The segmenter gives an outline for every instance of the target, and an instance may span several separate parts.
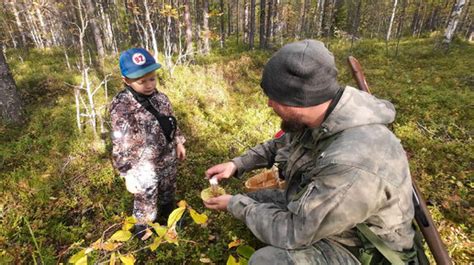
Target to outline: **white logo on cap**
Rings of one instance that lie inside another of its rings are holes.
[[[146,63],[146,59],[144,55],[141,53],[135,53],[134,55],[133,53],[132,59],[133,63],[137,65],[142,65]]]

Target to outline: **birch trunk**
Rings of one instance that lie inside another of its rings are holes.
[[[105,46],[115,54],[118,52],[118,51],[114,38],[113,30],[109,13],[104,12],[104,8],[102,3],[99,3],[99,11],[101,16],[102,26],[104,34]]]
[[[186,29],[185,30],[186,50],[186,57],[193,59],[193,52],[192,29],[191,17],[190,13],[189,0],[184,0],[184,20]]]
[[[195,20],[195,37],[197,44],[196,42],[197,48],[197,50],[201,55],[203,51],[201,33],[201,24],[203,20],[202,17],[202,11],[200,7],[199,0],[195,0],[194,5],[195,15],[196,13]]]
[[[209,36],[210,38],[209,21],[209,4],[208,0],[203,0],[203,46],[203,53],[207,55],[210,51]]]
[[[23,104],[21,100],[14,80],[12,75],[10,71],[5,57],[3,53],[3,46],[0,42],[0,95],[2,95],[0,98],[0,111],[2,122],[4,121],[8,123],[22,123],[24,120]]]
[[[96,19],[94,3],[93,4],[91,0],[87,0],[85,1],[86,7],[86,9],[89,15],[91,16],[90,21],[91,26],[94,39],[96,46],[98,58],[99,65],[102,70],[104,66],[104,64],[105,52],[99,27]]]
[[[386,41],[389,41],[391,36],[392,27],[396,12],[397,4],[398,4],[398,0],[394,0],[393,3],[392,13],[390,18],[389,25],[386,37]]]
[[[44,44],[42,39],[37,29],[37,27],[31,14],[29,13],[31,12],[25,12],[25,19],[30,30],[30,34],[31,38],[35,44],[36,47],[39,48],[43,49],[44,48]]]
[[[265,47],[268,47],[272,36],[272,27],[273,9],[273,0],[268,0],[268,9],[266,20],[265,40]]]
[[[243,38],[243,43],[248,43],[249,22],[249,5],[248,1],[250,0],[244,0],[244,11],[243,26],[243,33],[244,31]]]
[[[319,21],[317,25],[317,36],[319,37],[322,35],[323,21],[325,10],[325,0],[318,0],[319,17]]]
[[[224,12],[225,14],[224,5],[224,1],[222,0],[219,1],[220,5],[220,13],[221,11],[220,20],[220,47],[222,48],[224,47],[225,39],[225,27]]]
[[[145,19],[147,27],[150,33],[152,44],[154,54],[153,54],[156,61],[159,59],[157,59],[158,53],[158,45],[156,37],[154,28],[152,22],[150,18],[150,12],[148,6],[148,0],[144,0],[145,15]]]
[[[26,38],[24,31],[25,31],[21,20],[16,6],[16,3],[13,1],[14,2],[10,2],[12,8],[13,16],[14,14],[16,24],[22,40],[21,46],[25,47],[27,43]]]
[[[454,7],[449,20],[448,25],[445,31],[444,38],[443,42],[447,44],[451,42],[457,27],[462,11],[463,8],[465,4],[465,0],[457,0],[457,1]]]
[[[43,15],[39,7],[39,5],[33,5],[35,10],[36,15],[38,19],[38,24],[39,22],[41,32],[40,37],[45,40],[45,43],[46,47],[50,47],[51,46],[51,42],[49,38],[48,39],[48,34],[44,20]]]

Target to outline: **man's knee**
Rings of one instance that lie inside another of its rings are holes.
[[[270,246],[267,246],[256,251],[251,257],[248,264],[251,265],[277,265],[279,264],[284,265],[289,264],[293,264],[289,258],[289,257],[285,250]]]

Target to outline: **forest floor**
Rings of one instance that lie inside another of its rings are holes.
[[[70,84],[80,84],[80,72],[67,69],[62,50],[8,51],[8,60],[18,87],[25,101],[28,120],[23,127],[0,126],[0,264],[38,263],[53,264],[66,261],[74,254],[102,237],[109,237],[126,216],[131,215],[133,197],[126,191],[124,183],[113,170],[110,160],[110,140],[107,133],[102,139],[93,135],[89,127],[82,134],[76,127],[73,89]],[[429,208],[452,257],[457,264],[466,264],[474,260],[473,246],[473,148],[474,48],[472,44],[455,41],[447,53],[437,48],[435,39],[409,39],[400,41],[399,54],[395,56],[395,43],[388,46],[383,42],[367,40],[356,42],[352,50],[348,41],[331,41],[329,46],[336,56],[341,84],[354,85],[344,59],[352,54],[361,62],[373,94],[394,103],[398,113],[392,128],[403,144],[410,158],[411,172],[426,199],[430,202]],[[204,178],[204,171],[210,166],[238,155],[251,146],[270,138],[279,128],[279,120],[266,105],[266,100],[259,87],[261,71],[272,51],[245,51],[240,47],[231,45],[225,50],[216,50],[207,58],[198,58],[194,64],[176,67],[172,77],[166,71],[158,71],[161,77],[159,88],[171,98],[180,125],[187,138],[187,160],[179,166],[177,198],[186,200],[194,209],[207,215],[209,219],[205,225],[193,224],[189,215],[187,225],[179,231],[180,244],[161,244],[155,252],[145,248],[150,243],[131,240],[121,246],[118,255],[132,252],[139,263],[172,264],[225,263],[230,253],[235,255],[235,248],[229,249],[228,244],[238,239],[255,249],[263,246],[246,228],[244,224],[232,218],[228,213],[209,211],[203,206],[199,193],[209,185]],[[103,91],[98,94],[97,105],[104,105],[116,93],[122,89],[116,58],[108,58],[106,73],[112,73],[107,98]],[[222,183],[228,193],[243,192],[243,181],[233,179]],[[105,251],[89,255],[90,262],[104,261]],[[99,83],[96,72],[91,72],[95,83]]]

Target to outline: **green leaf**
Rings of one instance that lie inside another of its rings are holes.
[[[239,255],[239,256],[243,257],[248,260],[249,260],[251,256],[255,251],[255,249],[247,245],[239,245],[241,246],[237,247],[237,252]]]
[[[230,254],[226,263],[226,265],[239,265],[239,262],[231,255]]]
[[[68,262],[72,264],[79,265],[87,264],[87,260],[86,249],[84,249],[82,250],[71,257]]]
[[[118,241],[123,242],[127,241],[132,237],[132,233],[129,231],[121,230],[119,230],[113,234],[110,238],[109,240],[114,241]]]
[[[181,219],[182,215],[183,215],[186,208],[182,207],[180,207],[176,209],[170,214],[167,225],[168,227],[172,227],[175,223]]]
[[[120,260],[126,265],[134,265],[136,260],[135,261],[135,257],[131,254],[125,254],[127,255],[122,255],[120,256]]]
[[[205,213],[200,214],[193,209],[191,208],[189,208],[190,214],[195,223],[200,224],[204,224],[208,219],[207,215],[203,214]]]
[[[155,236],[154,241],[153,243],[149,245],[149,248],[153,251],[155,251],[161,243],[162,241],[161,237],[156,237]]]

